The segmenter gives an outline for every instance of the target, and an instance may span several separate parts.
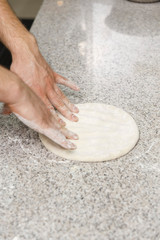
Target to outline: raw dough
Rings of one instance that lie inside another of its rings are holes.
[[[70,140],[77,145],[77,150],[66,150],[56,144],[45,136],[40,134],[40,138],[43,143],[47,149],[51,151],[57,155],[67,159],[86,162],[97,162],[110,160],[115,159],[122,156],[126,154],[134,147],[137,142],[139,138],[139,133],[138,128],[133,118],[127,113],[121,109],[111,105],[102,104],[98,103],[87,103],[83,104],[79,104],[77,105],[80,111],[78,115],[80,121],[76,123],[65,119],[67,124],[67,128],[71,130],[79,135],[79,140]]]

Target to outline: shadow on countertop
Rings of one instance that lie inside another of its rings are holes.
[[[142,3],[137,3],[124,0],[125,1],[121,1],[117,0],[119,1],[115,1],[111,11],[110,15],[106,17],[105,22],[106,25],[112,30],[123,34],[130,35],[145,37],[148,36],[159,36],[160,34],[160,2],[154,3],[150,3],[146,4]]]

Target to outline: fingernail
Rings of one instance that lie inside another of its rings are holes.
[[[80,87],[78,86],[72,81],[72,83],[73,83],[76,90],[80,90]]]
[[[78,140],[79,138],[79,137],[76,133],[73,137],[73,139]]]
[[[75,90],[77,90],[77,91],[81,89],[72,81],[70,80],[67,81],[71,83],[69,84],[72,84]]]
[[[70,142],[69,141],[67,145],[68,149],[73,150],[77,148],[76,145]]]
[[[73,109],[73,111],[78,112],[79,112],[79,110],[74,104]]]
[[[72,118],[74,121],[78,121],[78,117],[77,117],[73,114],[72,113]]]
[[[61,125],[65,126],[66,124],[61,118],[60,121],[59,121]]]

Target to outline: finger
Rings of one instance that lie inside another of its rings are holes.
[[[26,125],[31,128],[46,136],[50,139],[64,148],[70,150],[76,149],[76,145],[71,142],[68,140],[66,138],[60,131],[61,127],[62,128],[58,122],[56,123],[55,124],[55,119],[52,119],[51,126],[44,129],[43,127],[38,124],[32,121],[25,119],[21,116],[18,114],[14,112],[14,113],[18,118],[21,121]],[[53,124],[53,129],[52,127]]]
[[[55,85],[55,90],[58,95],[61,100],[62,98],[62,100],[69,109],[70,110],[73,112],[78,113],[79,111],[79,110],[75,105],[71,103],[62,91],[56,86]]]
[[[56,82],[59,84],[60,84],[64,85],[76,91],[79,91],[80,89],[73,81],[69,80],[62,76],[58,74],[57,74],[56,78]]]
[[[75,133],[71,131],[66,128],[62,128],[61,131],[64,136],[69,139],[78,140],[79,138],[79,136]]]
[[[48,129],[44,131],[43,134],[45,135],[53,141],[62,147],[69,150],[73,150],[76,149],[76,145],[71,142],[68,140],[66,138],[57,128],[57,130],[53,129],[55,130],[51,129]]]
[[[48,93],[48,97],[50,101],[63,116],[72,121],[76,122],[78,121],[78,117],[73,114],[65,105],[62,100],[61,100],[57,94],[51,91]]]
[[[66,139],[65,141],[57,143],[59,144],[59,145],[66,149],[71,150],[75,150],[77,148],[75,144],[74,144],[68,140]]]
[[[65,126],[66,124],[58,115],[53,107],[52,106],[52,110],[51,108],[50,111],[57,121],[59,122],[61,126]]]
[[[7,115],[11,114],[12,112],[8,106],[7,104],[4,104],[2,111],[2,114]]]
[[[51,120],[51,124],[47,125],[49,124],[46,125],[50,127],[44,128],[43,129],[44,124],[43,126],[36,123],[36,122],[29,120],[28,120],[24,118],[18,114],[14,112],[14,113],[20,121],[21,121],[26,125],[31,128],[46,136],[50,139],[64,148],[67,149],[71,150],[76,149],[76,145],[71,142],[68,140],[66,138],[61,132],[62,127],[57,121],[56,123],[54,118],[49,119]]]
[[[46,97],[44,100],[44,102],[47,107],[55,118],[60,124],[61,126],[65,126],[67,124],[59,117],[54,108],[51,104],[48,98]]]

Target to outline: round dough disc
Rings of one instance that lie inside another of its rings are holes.
[[[98,162],[110,160],[115,159],[124,155],[128,153],[134,147],[137,142],[139,138],[139,133],[138,128],[133,118],[127,113],[121,109],[111,105],[102,104],[98,103],[87,103],[83,104],[78,104],[77,106],[80,111],[78,115],[79,119],[79,122],[72,122],[66,119],[60,115],[60,117],[64,119],[67,124],[66,127],[79,135],[79,140],[70,140],[77,145],[77,150],[66,150],[59,146],[55,143],[45,136],[40,134],[40,138],[46,148],[57,155],[66,159],[85,162]]]

